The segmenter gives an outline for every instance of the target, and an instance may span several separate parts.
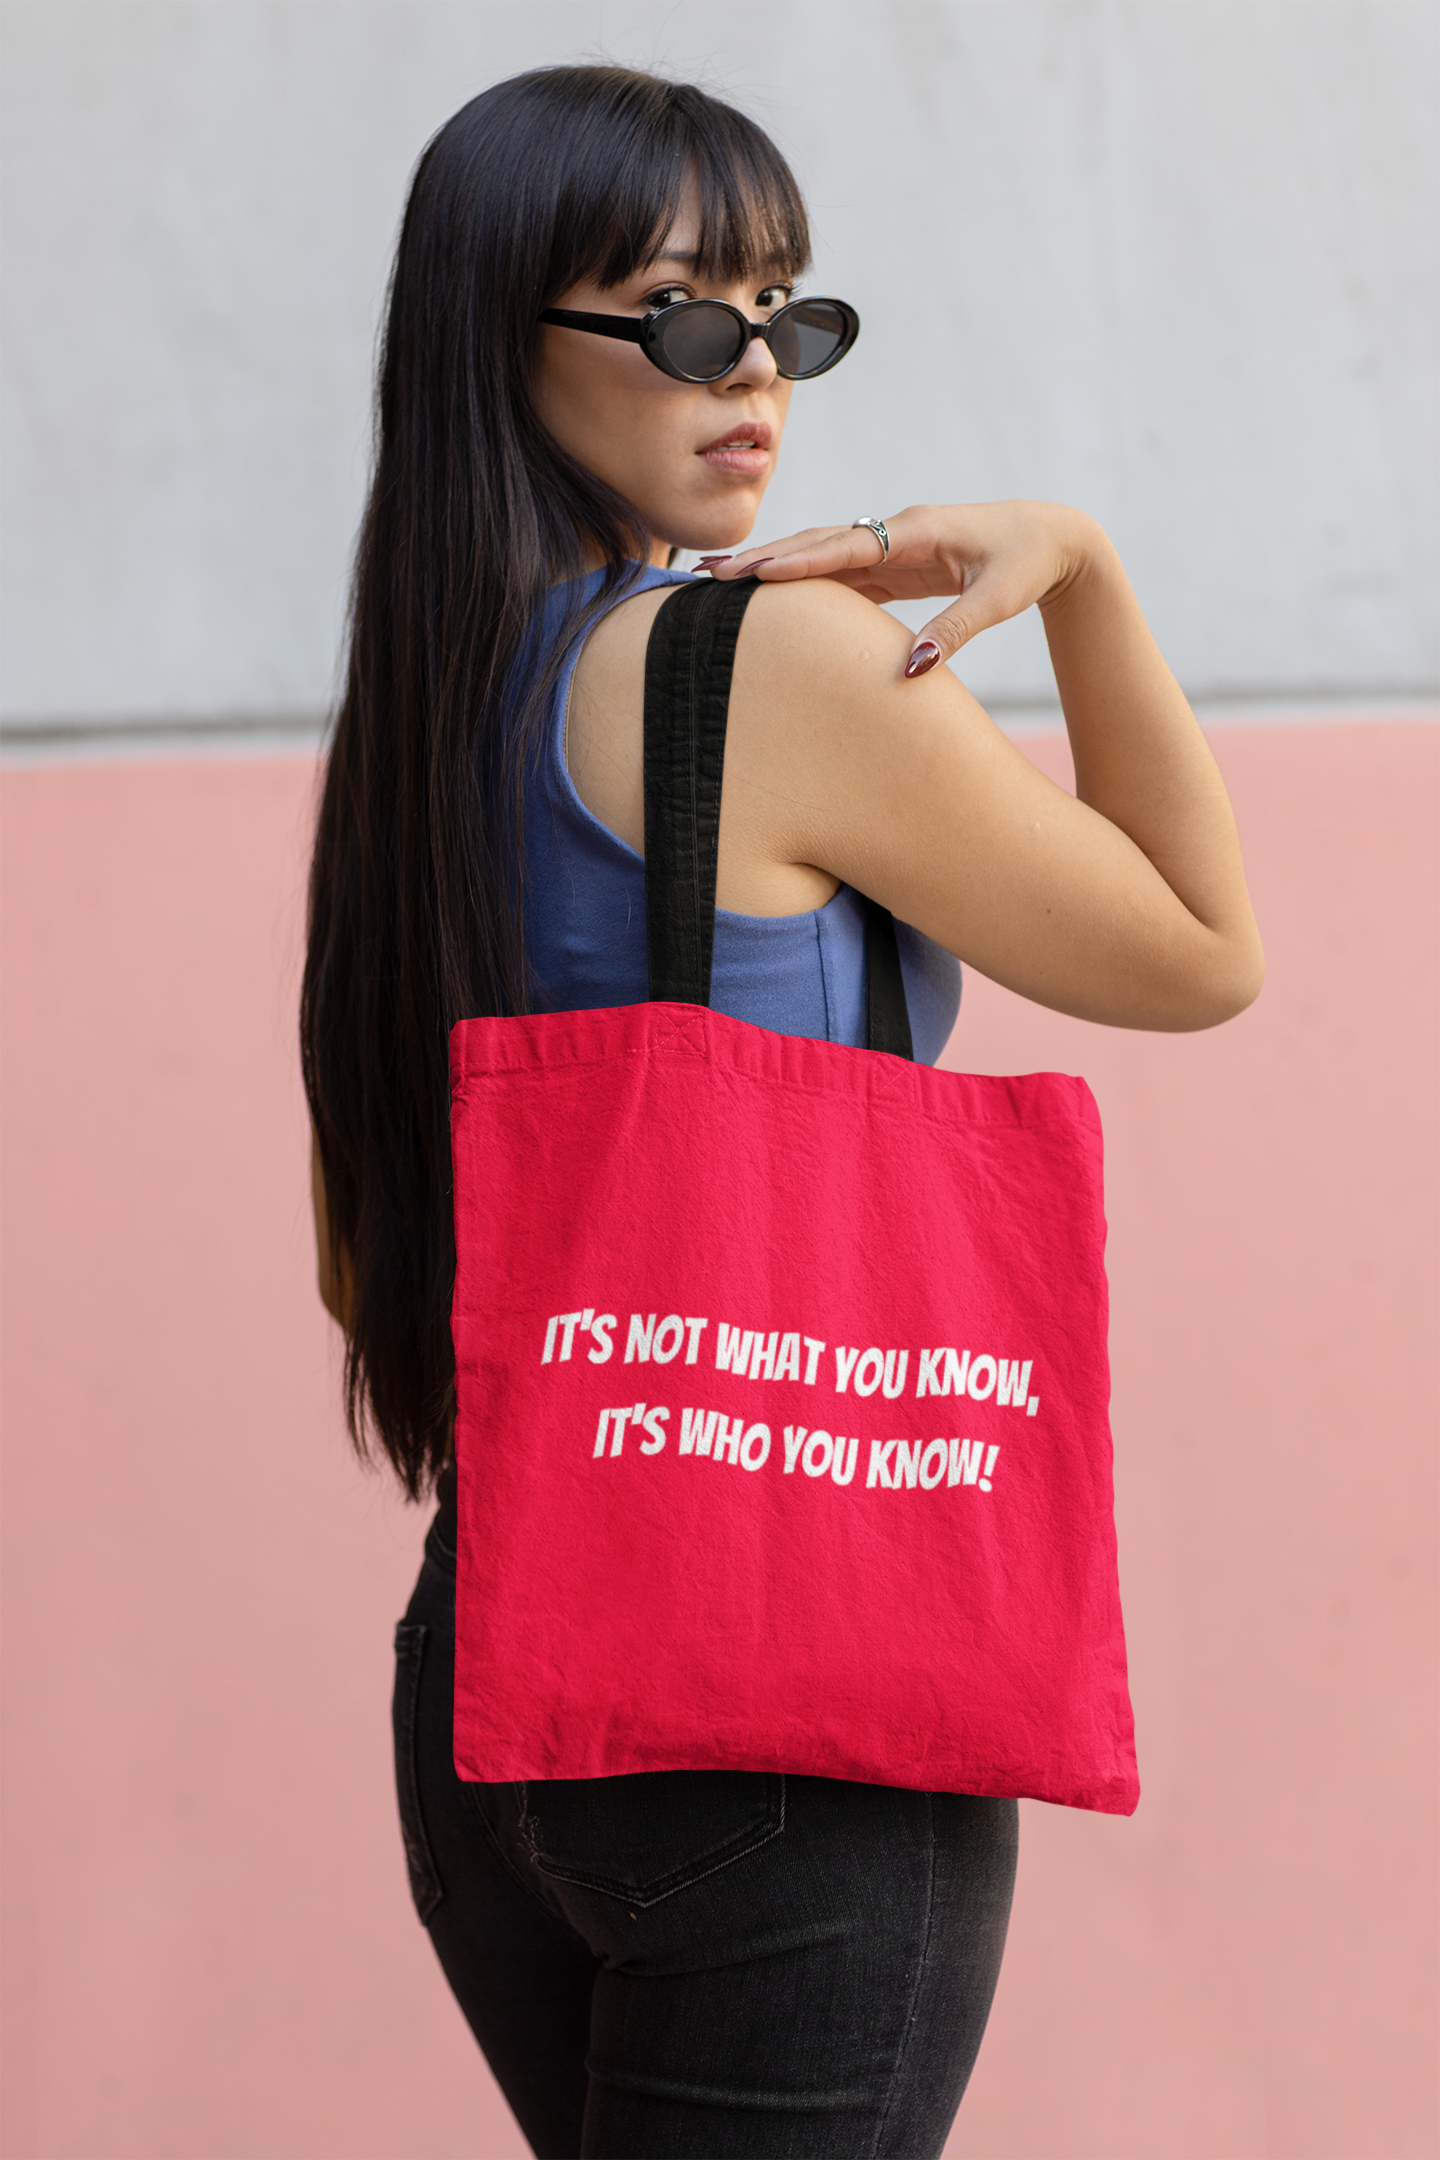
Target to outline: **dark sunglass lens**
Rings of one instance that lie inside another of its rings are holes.
[[[665,358],[686,377],[699,380],[717,379],[737,364],[746,346],[745,333],[734,312],[721,302],[696,301],[679,305],[663,327],[661,338]]]
[[[790,378],[799,378],[818,372],[834,358],[844,342],[847,325],[843,312],[830,301],[801,301],[790,304],[777,319],[769,340],[779,373]]]

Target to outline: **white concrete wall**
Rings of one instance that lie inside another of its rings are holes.
[[[373,337],[407,173],[432,128],[484,84],[535,63],[604,56],[696,75],[757,113],[796,163],[818,228],[817,286],[852,297],[866,321],[858,351],[832,379],[801,391],[763,532],[931,499],[1051,496],[1089,507],[1114,533],[1172,662],[1197,697],[1364,698],[1423,690],[1436,677],[1432,194],[1435,15],[1409,0],[699,0],[528,0],[528,5],[395,0],[29,0],[5,10],[5,716],[109,721],[314,713],[333,683],[349,545],[363,489]],[[1031,621],[990,634],[966,661],[971,684],[1003,706],[1047,694],[1043,648]]]

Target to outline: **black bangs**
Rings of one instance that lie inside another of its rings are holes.
[[[560,189],[545,303],[586,277],[610,287],[622,283],[658,255],[693,179],[699,194],[698,275],[719,281],[740,281],[771,272],[793,277],[809,264],[810,240],[805,206],[793,173],[775,146],[753,121],[695,87],[621,69],[580,68],[539,71],[524,81],[551,107],[570,108],[564,157],[568,170]]]

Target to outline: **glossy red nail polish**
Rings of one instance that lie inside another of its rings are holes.
[[[918,677],[932,669],[942,657],[940,647],[932,640],[923,640],[914,647],[904,670],[907,679]]]
[[[716,564],[727,562],[731,560],[732,556],[728,554],[719,554],[698,558],[696,566],[697,569],[707,569]]]
[[[759,559],[747,566],[746,574],[751,575],[761,567],[772,562],[777,559],[768,557]]]

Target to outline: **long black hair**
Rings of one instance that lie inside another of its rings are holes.
[[[616,286],[654,257],[692,180],[699,192],[699,273],[726,280],[802,269],[810,252],[804,206],[787,163],[755,123],[696,88],[616,67],[562,67],[523,74],[471,100],[429,142],[413,177],[392,276],[378,380],[375,468],[353,568],[348,670],[326,766],[313,861],[300,1025],[303,1076],[318,1140],[332,1243],[344,1283],[347,1423],[362,1454],[377,1440],[413,1499],[431,1487],[447,1451],[454,1407],[449,1321],[453,1273],[447,1033],[460,1017],[526,1010],[521,796],[537,724],[566,652],[647,561],[652,542],[633,506],[562,450],[539,422],[529,387],[539,312],[584,278]],[[598,560],[606,566],[598,595],[573,606],[523,694],[513,693],[517,654],[547,591]]]

